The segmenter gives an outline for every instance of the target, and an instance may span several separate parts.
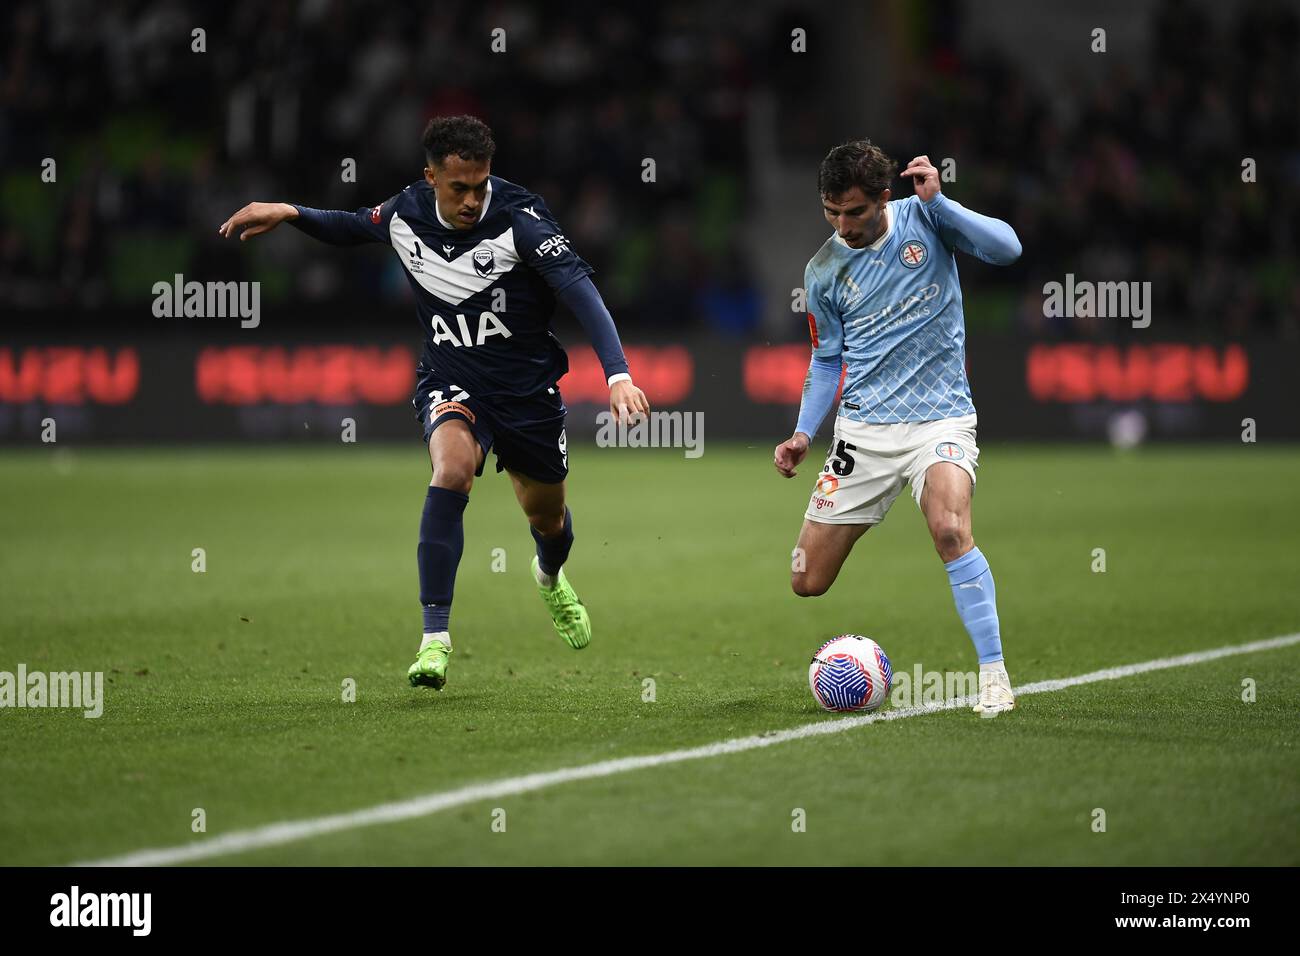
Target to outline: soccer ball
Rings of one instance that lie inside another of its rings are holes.
[[[838,712],[875,711],[886,701],[892,682],[892,667],[884,651],[874,640],[858,635],[845,633],[824,643],[813,656],[809,669],[809,685],[816,700],[825,710]]]

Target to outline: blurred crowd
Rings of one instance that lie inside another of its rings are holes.
[[[0,309],[84,309],[141,302],[143,289],[178,272],[191,279],[261,279],[263,301],[319,304],[397,302],[408,294],[396,257],[374,253],[334,257],[301,236],[271,237],[251,247],[217,240],[215,227],[247,200],[279,199],[350,210],[379,203],[421,175],[420,132],[432,114],[470,112],[487,119],[499,143],[494,171],[543,194],[576,248],[597,269],[599,285],[622,325],[649,329],[705,327],[743,334],[761,323],[762,295],[742,234],[757,202],[748,115],[756,92],[801,76],[776,62],[789,52],[788,8],[775,3],[566,4],[563,8],[525,2],[398,4],[311,0],[245,0],[204,6],[169,0],[18,2],[5,6],[0,68]],[[1207,334],[1297,333],[1300,289],[1295,263],[1300,214],[1296,16],[1267,2],[1241,5],[1226,37],[1193,2],[1154,5],[1151,49],[1132,70],[1117,58],[1108,79],[1067,109],[1002,57],[961,53],[961,5],[939,0],[892,96],[899,113],[877,141],[898,151],[925,142],[934,154],[960,156],[960,195],[973,207],[1011,220],[1026,252],[1011,270],[962,265],[970,325],[1048,335],[1092,332],[1095,319],[1044,319],[1041,286],[1072,271],[1081,278],[1150,280],[1161,320]],[[855,132],[826,115],[818,121],[827,146]],[[58,161],[56,183],[41,183],[38,173],[46,156]],[[1258,183],[1242,183],[1242,161],[1255,159]],[[355,160],[356,182],[341,177],[344,159]],[[647,157],[655,160],[653,184],[642,180]],[[193,51],[195,27],[203,28],[204,53]]]
[[[1078,279],[1151,282],[1152,310],[1161,327],[1209,337],[1271,334],[1300,338],[1300,115],[1300,23],[1293,6],[1258,0],[1232,5],[1226,29],[1210,20],[1203,6],[1182,0],[1151,4],[1150,47],[1135,69],[1108,58],[1106,80],[1090,91],[1080,76],[1081,96],[1066,109],[1029,85],[1008,63],[995,57],[967,62],[954,49],[961,24],[935,20],[929,56],[915,64],[889,135],[903,142],[944,143],[944,155],[961,155],[960,193],[1014,224],[1025,251],[1007,286],[1005,270],[962,266],[968,325],[1000,327],[1007,322],[1033,336],[1110,334],[1116,322],[1084,316],[1045,318],[1043,284]],[[1245,160],[1252,159],[1255,182],[1243,182]]]
[[[0,231],[0,298],[7,307],[60,308],[140,301],[141,290],[178,272],[195,279],[260,279],[264,303],[296,297],[306,304],[400,300],[409,294],[396,257],[361,253],[340,259],[298,235],[258,240],[255,248],[217,241],[214,228],[244,203],[258,198],[347,210],[379,203],[422,176],[421,132],[430,115],[468,112],[486,118],[498,143],[494,172],[542,194],[578,250],[597,270],[602,291],[624,324],[689,326],[708,319],[744,328],[756,321],[757,303],[752,279],[730,240],[748,189],[745,112],[768,13],[762,3],[732,13],[689,2],[618,7],[598,2],[566,5],[562,16],[548,14],[548,5],[515,2],[406,5],[318,0],[250,0],[200,7],[159,0],[115,4],[61,0],[8,6],[0,96],[4,202]],[[44,157],[58,157],[57,185],[42,184],[36,174]],[[191,50],[191,29],[204,28],[206,53]],[[344,181],[344,160],[355,161],[355,182]]]

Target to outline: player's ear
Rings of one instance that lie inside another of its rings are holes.
[[[885,188],[880,195],[881,204],[882,206],[890,201],[892,193],[889,188]]]

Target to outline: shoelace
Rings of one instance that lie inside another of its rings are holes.
[[[995,702],[1007,699],[1010,695],[1009,683],[999,674],[993,674],[986,680],[981,682],[980,693],[980,698],[982,702],[986,700]]]
[[[580,604],[566,604],[560,607],[560,613],[563,618],[566,625],[576,625],[580,623],[581,617]]]

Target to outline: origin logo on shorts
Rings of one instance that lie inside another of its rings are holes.
[[[836,503],[829,497],[838,489],[839,479],[831,474],[823,473],[819,477],[814,488],[812,503],[815,510],[819,511],[833,509]]]
[[[950,460],[960,460],[964,458],[964,450],[958,445],[951,442],[943,442],[936,446],[935,452],[939,457]]]
[[[912,269],[920,267],[928,259],[928,250],[924,243],[918,240],[909,240],[900,248],[899,255],[900,262],[907,268]]]

